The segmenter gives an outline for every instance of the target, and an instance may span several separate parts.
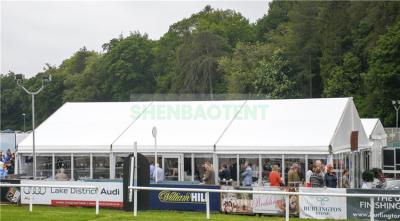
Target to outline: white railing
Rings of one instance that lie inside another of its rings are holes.
[[[392,197],[400,197],[400,194],[376,194],[342,193],[320,193],[298,192],[270,191],[265,191],[243,190],[225,190],[221,189],[185,188],[179,188],[157,187],[129,186],[128,188],[134,192],[134,199],[137,199],[137,190],[164,191],[169,191],[192,192],[205,192],[206,210],[206,218],[209,219],[210,217],[210,204],[209,193],[229,193],[260,194],[264,194],[285,196],[285,220],[289,221],[289,195],[306,196],[323,196],[346,197],[361,197],[370,198],[370,204],[371,202],[370,211],[370,220],[374,221],[375,214],[374,207],[374,197],[381,197],[385,195]],[[134,200],[134,216],[137,216],[137,200]]]
[[[96,186],[88,186],[68,185],[49,185],[29,184],[18,184],[4,183],[0,183],[0,187],[20,187],[20,188],[24,187],[28,187],[30,196],[29,197],[29,211],[32,212],[33,202],[33,188],[39,187],[40,188],[73,188],[92,189],[96,189],[96,194],[98,193],[98,189],[100,189]],[[100,214],[99,213],[99,200],[97,196],[95,201],[96,207],[96,215]]]

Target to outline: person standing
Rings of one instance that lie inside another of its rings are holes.
[[[225,180],[226,181],[231,179],[231,175],[229,170],[226,164],[223,164],[221,170],[219,172],[219,176],[221,180]]]
[[[253,175],[251,164],[247,162],[245,162],[244,167],[245,167],[245,171],[242,173],[243,181],[243,186],[251,186],[252,184],[252,173]]]
[[[161,168],[160,167],[158,163],[155,166],[153,174],[153,179],[156,180],[156,175],[157,177],[157,182],[161,182],[164,181],[165,177],[164,170]]]
[[[155,170],[154,162],[152,161],[150,164],[150,169],[149,167],[150,173],[150,178],[153,179],[154,170]]]
[[[299,167],[297,163],[293,163],[291,168],[288,172],[288,186],[293,187],[298,187],[300,183],[300,176],[298,171],[299,169]]]
[[[316,166],[314,167],[314,171],[310,178],[311,187],[318,188],[320,188],[324,186],[324,182],[323,178],[321,174],[321,170],[320,167]]]
[[[306,173],[306,181],[305,179],[306,183],[306,187],[311,187],[310,178],[312,176],[313,172],[313,164],[309,164],[308,169],[308,171]]]
[[[215,173],[212,165],[208,160],[204,165],[205,171],[203,180],[204,184],[211,185],[215,185]]]
[[[341,187],[344,188],[350,188],[349,173],[349,172],[346,168],[343,172],[343,175],[341,179]]]
[[[330,164],[326,166],[327,171],[325,175],[325,186],[329,188],[337,188],[337,178],[334,172],[333,171],[333,166]]]
[[[269,174],[269,178],[270,186],[279,187],[281,184],[281,180],[282,182],[281,177],[279,171],[279,167],[277,165],[273,165],[272,170]]]

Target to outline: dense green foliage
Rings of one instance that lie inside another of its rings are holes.
[[[212,100],[214,94],[252,94],[270,98],[353,97],[362,117],[380,117],[385,126],[393,126],[395,122],[395,113],[390,100],[400,99],[400,2],[376,2],[328,1],[324,2],[304,1],[273,1],[264,17],[252,24],[239,13],[231,10],[215,10],[208,6],[199,12],[170,26],[170,30],[158,40],[148,39],[147,35],[135,32],[127,36],[120,36],[103,45],[104,52],[89,51],[84,47],[67,59],[58,67],[47,65],[42,72],[24,82],[28,88],[39,88],[42,74],[53,74],[53,82],[37,98],[37,123],[42,122],[65,102],[78,101],[128,101],[132,94],[168,93],[185,94],[190,93],[209,94]],[[2,117],[1,128],[22,129],[22,112],[27,113],[27,122],[30,122],[30,97],[15,84],[13,72],[1,74],[1,111]]]

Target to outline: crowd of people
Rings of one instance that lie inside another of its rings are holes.
[[[339,188],[350,188],[349,171],[345,169],[342,173],[342,176],[338,178],[331,164],[325,165],[319,160],[317,160],[310,164],[304,178],[300,171],[300,167],[297,163],[293,163],[287,173],[287,181],[281,175],[281,169],[279,164],[273,164],[270,170],[266,171],[266,179],[269,183],[270,186],[282,186],[297,187],[302,186],[319,188],[317,187]],[[240,175],[241,177],[241,186],[251,186],[258,179],[253,176],[252,164],[246,161],[242,166]],[[209,184],[210,185],[215,184],[215,173],[212,164],[207,160],[203,166],[204,170],[204,175],[201,181],[205,184]],[[231,170],[232,167],[229,167],[224,163],[218,172],[219,180],[221,184],[226,184],[233,180],[234,175]]]
[[[8,149],[6,153],[3,154],[3,151],[0,151],[0,178],[3,178],[9,175],[14,174],[15,157],[15,153],[12,153],[10,149]]]

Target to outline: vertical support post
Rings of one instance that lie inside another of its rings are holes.
[[[90,171],[89,169],[90,175],[90,179],[93,179],[93,155],[94,154],[90,153]]]
[[[99,215],[99,196],[98,196],[96,198],[96,215]],[[98,195],[99,189],[100,188],[96,188],[96,191],[97,195]]]
[[[219,164],[217,155],[215,150],[215,146],[214,144],[213,160],[213,168],[215,172],[216,170],[216,173],[214,177],[214,180],[215,184],[218,184],[219,178],[217,171],[218,171],[218,164]]]
[[[52,157],[52,179],[55,180],[55,155],[53,152]]]
[[[370,220],[373,221],[374,221],[375,212],[374,211],[374,197],[370,197]]]
[[[205,192],[206,208],[206,218],[209,219],[210,219],[210,201],[209,192]]]
[[[194,154],[193,152],[191,155],[191,178],[193,183],[194,181],[194,176],[195,168],[195,164],[194,159],[195,161]]]
[[[285,221],[289,221],[289,195],[285,195]]]
[[[70,158],[71,162],[71,165],[70,163],[71,167],[71,175],[70,180],[72,180],[73,182],[74,178],[74,162],[73,157],[74,159],[74,155],[75,154],[71,153],[71,160]]]
[[[29,212],[32,212],[33,202],[33,192],[32,187],[29,187],[30,192],[29,207]]]
[[[115,179],[115,157],[113,153],[114,152],[110,152],[109,158],[110,165],[109,167],[110,179]]]
[[[155,176],[154,174],[155,178],[155,181],[157,184],[158,180],[157,171],[158,169],[157,170],[158,165],[157,167],[158,161],[157,163],[158,159],[157,144],[157,139],[156,135],[152,135],[154,136],[155,155],[155,171],[154,169]],[[164,166],[163,164],[163,169],[165,169]]]
[[[35,140],[35,94],[32,94],[32,138],[33,144],[32,142],[33,158],[33,179],[36,180],[36,175],[37,177],[36,170],[36,157]]]
[[[237,160],[236,158],[237,162],[237,175],[236,173],[237,177],[237,186],[240,186],[240,166],[239,162],[240,164],[239,154],[237,154]]]
[[[259,175],[258,182],[259,186],[261,186],[262,182],[262,177],[263,179],[262,174],[263,170],[262,165],[262,157],[260,153],[259,156],[259,163],[258,168],[259,166],[258,177]]]
[[[137,177],[138,179],[137,172],[137,167],[138,163],[137,156],[138,158],[137,147],[137,142],[134,142],[134,156],[135,160],[134,165],[134,186],[137,187]],[[137,216],[137,189],[134,189],[134,216]]]
[[[134,215],[136,218],[137,214],[137,189],[135,189],[133,190],[134,194]]]
[[[133,186],[133,182],[134,176],[133,178],[134,168],[134,159],[135,161],[134,157],[131,157],[130,167],[129,174],[129,186]],[[132,189],[129,189],[129,193],[128,200],[130,202],[132,202]]]
[[[281,165],[282,163],[281,168],[282,180],[285,185],[286,185],[285,172],[285,155],[282,155],[281,160]]]

